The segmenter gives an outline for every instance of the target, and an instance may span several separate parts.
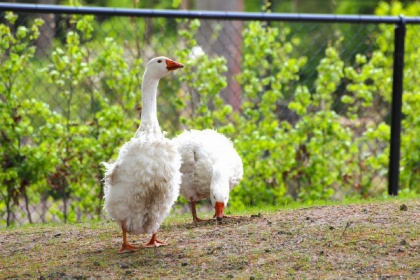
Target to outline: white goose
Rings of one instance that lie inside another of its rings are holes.
[[[104,209],[121,226],[123,234],[123,243],[119,253],[135,250],[139,248],[128,244],[126,233],[138,234],[145,233],[152,234],[152,238],[144,247],[156,247],[168,244],[157,239],[156,233],[164,219],[168,214],[179,193],[181,175],[180,171],[181,159],[174,142],[164,137],[159,126],[157,115],[156,101],[158,84],[160,79],[166,76],[173,70],[184,67],[183,65],[165,57],[158,57],[148,61],[142,83],[142,103],[141,124],[133,138],[121,147],[116,161],[110,164],[102,163],[106,166],[104,193],[105,202]]]
[[[180,192],[191,204],[193,220],[198,222],[202,220],[197,217],[196,210],[196,202],[200,200],[210,198],[212,204],[215,209],[215,217],[220,221],[224,216],[223,212],[228,203],[230,190],[239,183],[243,175],[243,168],[242,161],[240,157],[233,146],[232,142],[223,135],[213,130],[192,130],[190,131],[185,131],[176,138],[178,149],[182,157],[181,174],[182,172],[182,180]]]

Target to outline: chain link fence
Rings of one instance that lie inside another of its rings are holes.
[[[89,14],[84,16],[68,13],[37,13],[19,12],[16,21],[10,23],[6,11],[2,10],[0,14],[0,23],[18,37],[19,26],[24,26],[27,33],[37,18],[43,19],[43,24],[39,26],[39,37],[28,41],[27,48],[34,46],[34,53],[25,65],[25,84],[19,97],[21,101],[33,99],[47,104],[51,111],[60,116],[62,130],[71,133],[83,124],[88,131],[78,131],[57,146],[50,145],[59,150],[47,152],[54,154],[61,153],[56,162],[34,184],[2,176],[2,208],[0,212],[3,220],[0,226],[38,222],[75,221],[103,218],[101,200],[103,195],[101,183],[102,171],[98,164],[115,156],[115,147],[105,145],[101,160],[89,152],[90,141],[83,144],[86,150],[71,154],[69,146],[85,137],[102,133],[97,126],[102,115],[98,115],[102,106],[121,105],[128,130],[109,136],[116,143],[122,143],[131,137],[139,123],[141,109],[140,84],[145,63],[154,56],[163,55],[176,59],[182,56],[180,50],[189,50],[185,58],[189,59],[203,55],[211,59],[222,57],[227,68],[219,74],[227,83],[219,92],[224,104],[230,104],[234,112],[244,116],[243,103],[249,102],[247,82],[238,78],[243,72],[253,70],[244,66],[244,61],[251,61],[252,37],[248,31],[257,28],[251,24],[259,23],[262,30],[269,30],[285,55],[284,67],[297,67],[294,78],[286,79],[283,85],[281,97],[275,101],[275,112],[278,121],[289,123],[292,127],[298,125],[302,116],[289,105],[296,100],[296,91],[306,86],[311,99],[316,99],[320,67],[325,59],[329,48],[334,47],[344,67],[351,67],[360,73],[363,69],[363,60],[371,61],[380,36],[387,30],[391,30],[387,38],[389,46],[393,45],[392,26],[373,23],[342,23],[298,22],[200,19],[199,27],[194,27],[195,20],[169,17],[137,17]],[[340,125],[353,133],[356,139],[364,136],[367,130],[377,128],[382,122],[389,122],[390,115],[389,98],[380,95],[372,96],[367,107],[356,110],[341,99],[352,91],[350,84],[357,84],[342,73],[337,76],[331,92],[331,110],[337,113]],[[184,69],[161,81],[158,103],[159,118],[162,128],[172,136],[187,126],[177,117],[194,118],[196,102],[200,102],[200,90],[182,79]],[[267,78],[282,79],[277,56],[267,51],[265,63],[278,65],[272,68],[260,66],[261,61],[255,61],[255,70],[261,79]],[[360,155],[359,166],[362,170],[366,159],[389,149],[387,142],[377,140],[376,145],[367,143],[359,145],[373,145],[363,150],[370,155]],[[287,193],[296,199],[300,182],[306,178],[298,172],[292,176],[284,171],[283,176],[288,180]],[[371,178],[379,188],[386,188],[386,165],[376,170]],[[362,174],[342,174],[343,182],[351,181],[352,188],[359,189],[364,188]],[[301,146],[296,153],[295,161],[300,159],[301,165],[306,165],[310,155],[309,146]],[[80,157],[78,164],[83,164],[90,158],[95,163],[88,172],[86,165],[80,166],[81,170],[74,166],[73,157]],[[2,171],[16,166],[4,154]],[[273,89],[275,82],[261,84],[260,94]],[[19,145],[31,145],[35,140],[23,136]],[[86,176],[85,171],[92,180],[81,183],[78,178]],[[11,54],[11,50],[1,54],[3,63]],[[307,108],[313,111],[321,110],[323,104]],[[290,60],[299,61],[299,66],[287,66]],[[121,113],[111,110],[106,117],[112,120],[112,115]],[[374,81],[367,79],[362,82],[367,88]],[[15,159],[15,163],[25,164],[25,158]],[[176,98],[183,99],[187,100],[179,107]],[[43,126],[49,122],[41,119],[36,123]],[[7,144],[8,136],[3,133],[3,145]],[[102,70],[97,72],[91,64],[99,65]],[[358,118],[349,118],[350,113],[356,113]],[[0,98],[5,103],[5,93],[1,93]],[[45,136],[52,138],[62,136],[53,134]],[[389,75],[388,86],[393,81]],[[209,109],[216,110],[213,104]],[[82,53],[78,57],[74,52]],[[43,137],[42,131],[37,137]]]

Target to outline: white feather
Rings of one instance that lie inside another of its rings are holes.
[[[147,66],[142,85],[143,101],[142,122],[134,137],[120,148],[117,160],[111,164],[103,163],[106,168],[105,176],[104,197],[105,201],[104,208],[111,218],[119,223],[124,222],[128,232],[133,234],[150,233],[156,233],[164,219],[168,215],[173,204],[178,196],[181,179],[180,167],[181,163],[181,158],[174,141],[165,138],[159,127],[156,114],[156,99],[158,80],[167,75],[169,71],[164,67],[162,62],[157,63],[158,59],[163,60],[167,58],[161,57],[150,61]]]
[[[242,161],[235,149],[231,141],[221,134],[213,130],[193,130],[189,131],[185,131],[175,139],[183,162],[181,166],[182,180],[180,192],[188,201],[196,201],[211,198],[213,205],[216,201],[223,202],[226,206],[229,198],[229,192],[241,181],[243,174],[243,170]]]

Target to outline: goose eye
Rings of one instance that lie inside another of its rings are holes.
[[[161,60],[156,61],[159,63],[160,63],[163,61]]]

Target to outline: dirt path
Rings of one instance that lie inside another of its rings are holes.
[[[120,279],[124,278],[143,279],[285,279],[289,278],[304,279],[420,279],[420,200],[410,200],[358,205],[314,207],[294,210],[284,210],[266,214],[228,218],[221,224],[211,221],[195,225],[189,219],[168,221],[160,231],[160,238],[167,238],[170,246],[153,249],[141,249],[137,252],[119,255],[115,253],[120,245],[121,238],[118,226],[111,222],[91,223],[72,225],[46,225],[0,231],[0,279],[82,279],[89,278]],[[138,246],[147,240],[149,236],[130,236],[130,241]]]

